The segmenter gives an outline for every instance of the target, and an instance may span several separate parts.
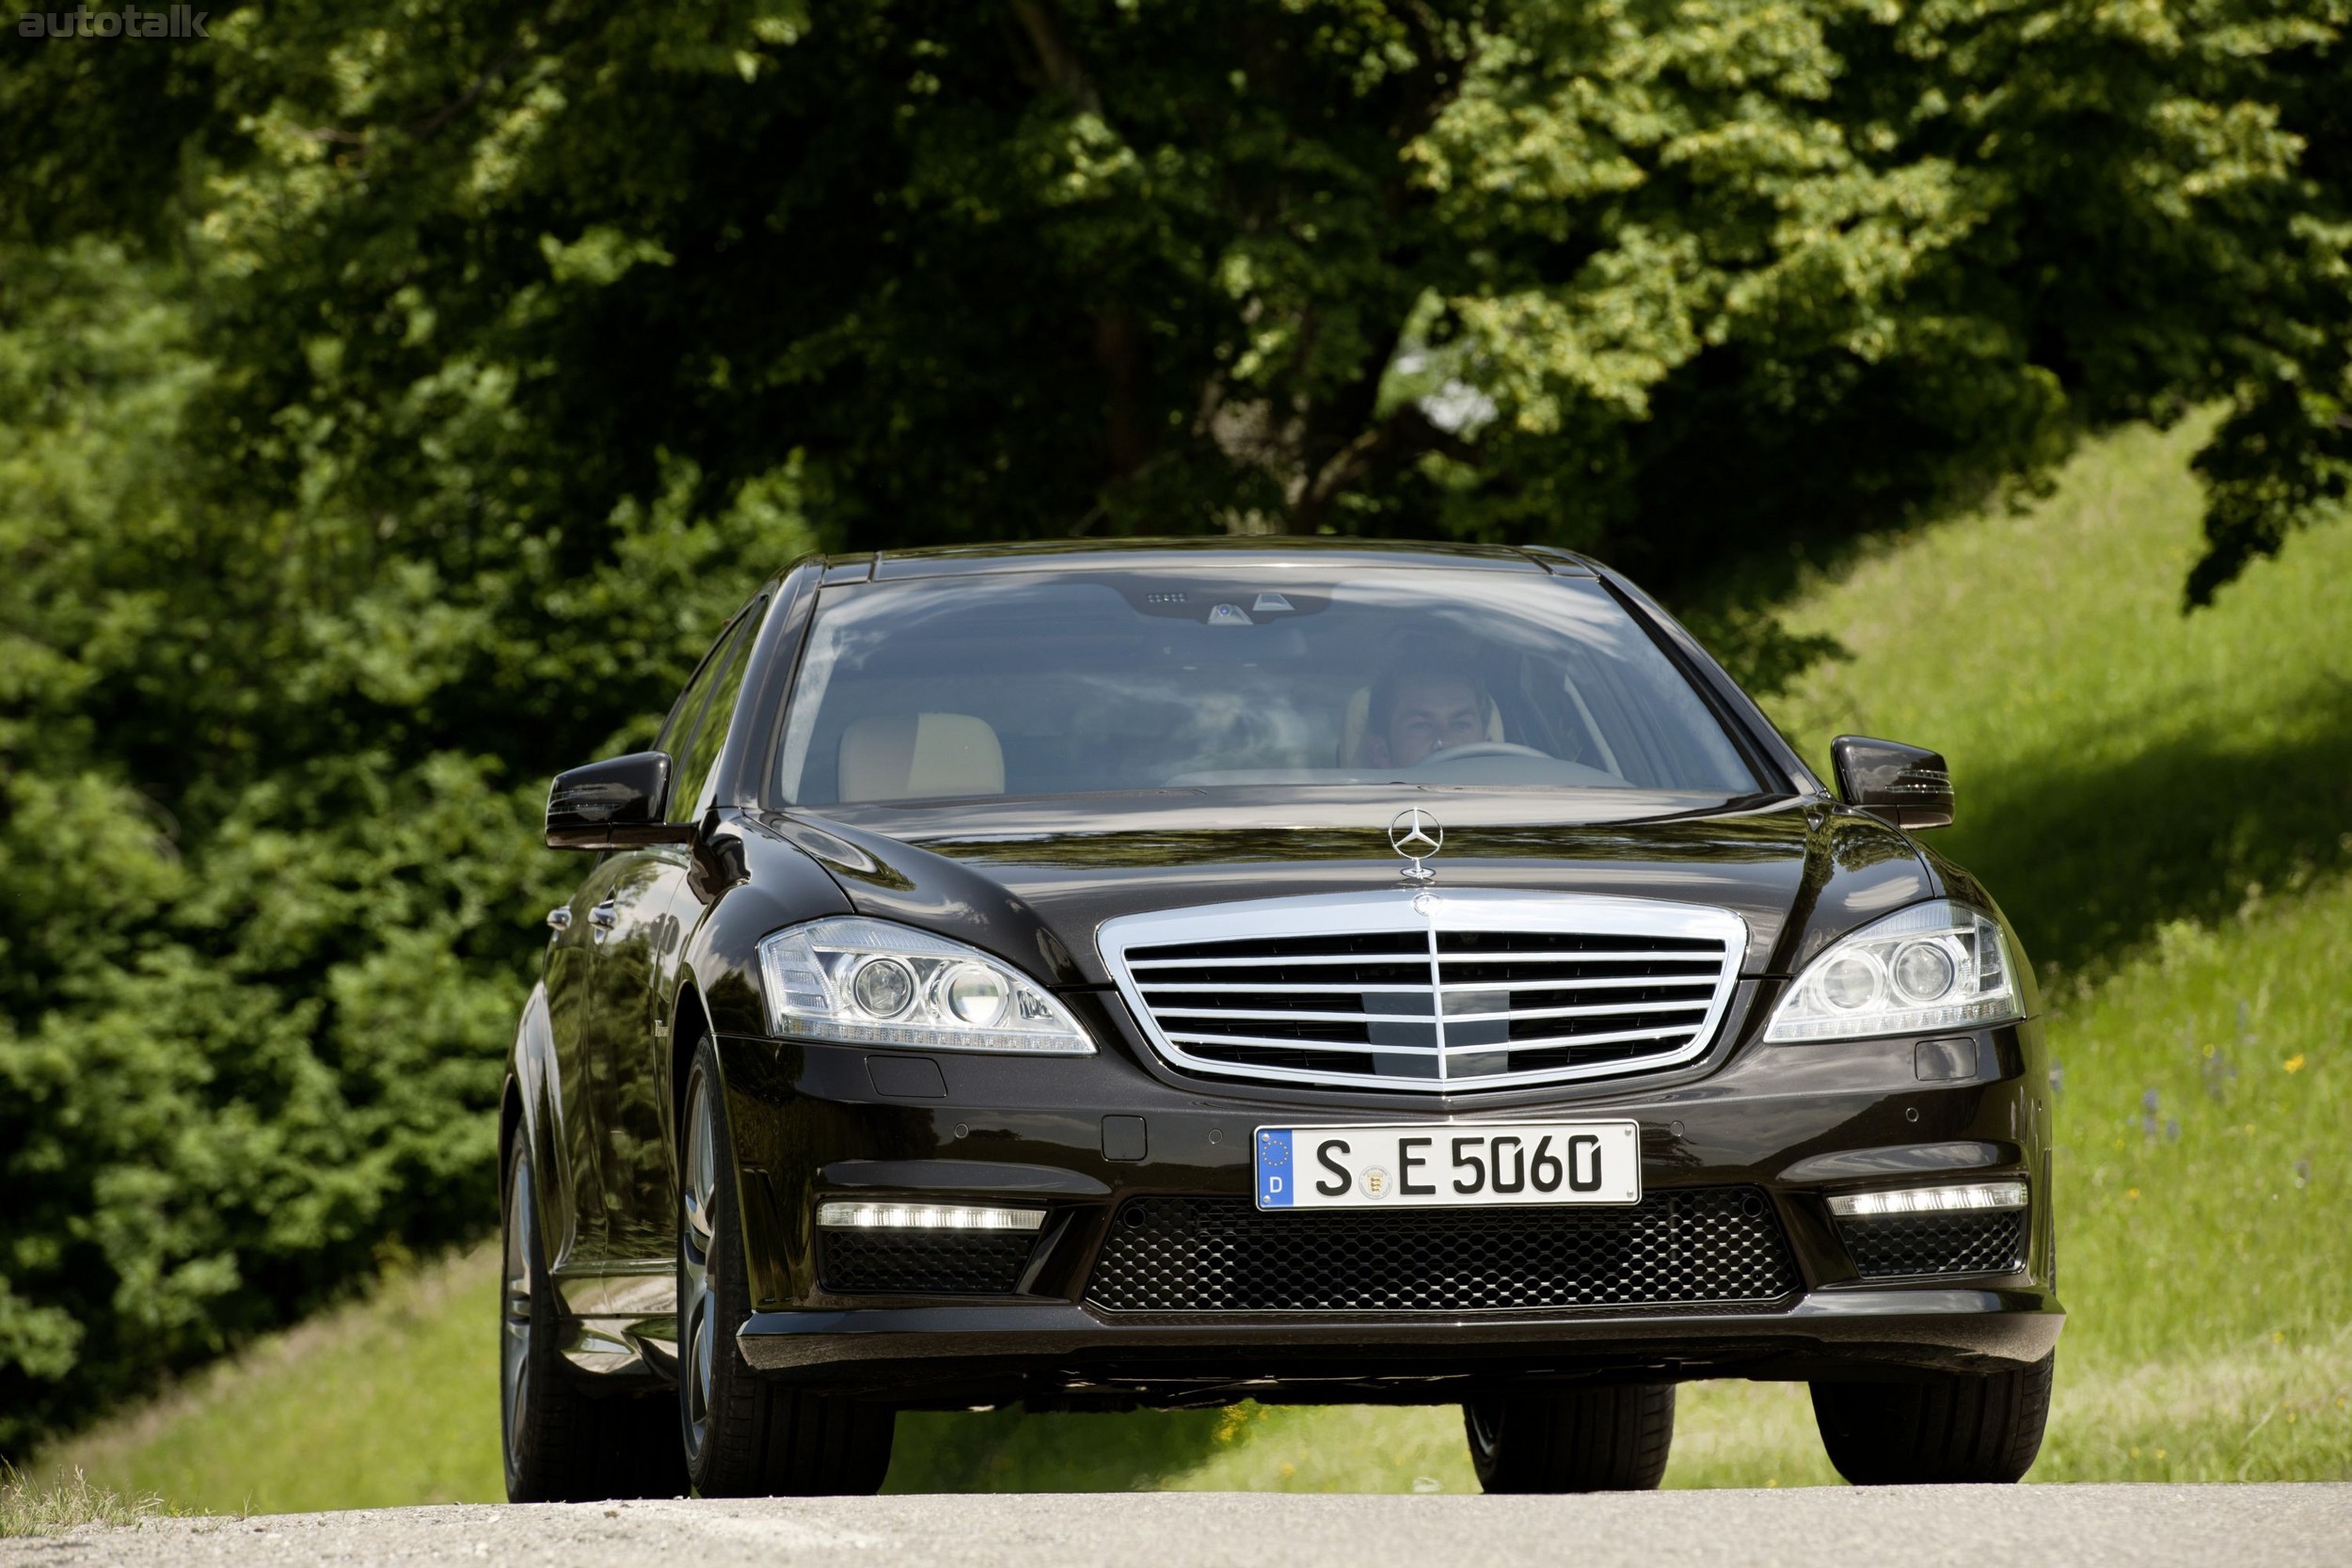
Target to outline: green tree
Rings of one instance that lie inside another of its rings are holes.
[[[596,555],[575,522],[660,488],[657,452],[682,454],[723,490],[802,451],[834,538],[855,544],[1202,529],[1433,532],[1592,546],[1668,583],[1726,549],[1851,532],[2047,465],[2081,428],[2223,401],[2234,410],[2208,451],[2213,548],[2191,585],[2201,597],[2343,486],[2347,462],[2344,0],[2109,6],[2091,0],[1579,0],[1011,1],[1003,6],[736,0],[681,15],[612,6],[405,3],[244,9],[216,21],[211,46],[135,56],[47,45],[7,104],[37,171],[13,202],[24,233],[103,224],[193,236],[206,346],[230,374],[212,414],[226,460],[287,493],[423,528],[508,518],[560,539],[567,566]],[[95,174],[72,150],[109,146],[145,174]]]
[[[392,538],[337,513],[242,494],[190,438],[221,372],[198,354],[184,278],[114,247],[87,243],[14,257],[0,280],[0,1453],[317,1302],[387,1253],[474,1234],[496,1210],[491,1171],[502,1051],[565,865],[535,847],[548,761],[644,740],[690,664],[758,575],[743,562],[805,550],[790,465],[690,515],[705,486],[690,464],[665,458],[661,490],[600,518],[601,557],[568,573],[526,531]]]

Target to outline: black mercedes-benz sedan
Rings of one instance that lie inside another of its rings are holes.
[[[516,1039],[504,1103],[503,1414],[508,1490],[516,1498],[873,1491],[883,1480],[898,1409],[1115,1409],[1266,1402],[1458,1403],[1477,1473],[1490,1491],[1654,1486],[1666,1462],[1678,1382],[1724,1377],[1807,1381],[1830,1457],[1855,1482],[2015,1481],[2038,1452],[2058,1337],[2044,1052],[2030,967],[1988,891],[1915,835],[1951,820],[1952,786],[1933,752],[1851,736],[1836,741],[1833,793],[1690,635],[1619,576],[1562,551],[1281,540],[947,549],[805,561],[767,582],[721,633],[648,752],[589,764],[554,781],[546,841],[597,857],[563,908]]]

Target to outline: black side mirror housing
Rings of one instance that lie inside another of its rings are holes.
[[[545,842],[551,849],[602,850],[692,841],[693,825],[666,823],[663,819],[672,769],[671,756],[661,752],[644,752],[600,761],[563,772],[551,784],[546,811]]]
[[[1845,735],[1832,741],[1831,752],[1838,792],[1848,803],[1901,830],[1914,831],[1948,826],[1954,819],[1954,794],[1947,760],[1939,753],[1901,743]]]

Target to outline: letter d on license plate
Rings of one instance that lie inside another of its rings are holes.
[[[1632,1204],[1641,1198],[1639,1124],[1620,1121],[1337,1126],[1257,1129],[1254,1139],[1257,1205],[1263,1209],[1478,1207],[1520,1205]]]

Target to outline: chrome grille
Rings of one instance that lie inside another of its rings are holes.
[[[1234,903],[1111,920],[1100,931],[1104,959],[1155,1047],[1172,1065],[1219,1076],[1420,1092],[1453,1092],[1558,1082],[1664,1069],[1699,1056],[1712,1038],[1738,976],[1747,931],[1739,917],[1720,909],[1591,895],[1401,889]]]

